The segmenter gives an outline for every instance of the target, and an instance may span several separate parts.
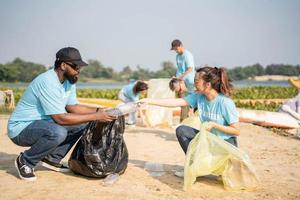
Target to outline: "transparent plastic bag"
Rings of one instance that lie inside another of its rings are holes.
[[[136,112],[136,111],[138,107],[138,103],[128,102],[130,103],[122,104],[120,105],[115,108],[108,109],[107,112],[114,116],[118,117],[120,116],[134,112]]]
[[[189,190],[198,176],[212,175],[221,176],[222,178],[225,189],[231,191],[246,190],[248,191],[256,189],[259,185],[259,181],[254,168],[247,154],[240,149],[223,140],[206,130],[207,123],[203,123],[200,127],[200,121],[198,118],[198,126],[196,120],[187,120],[183,123],[188,126],[198,127],[200,131],[190,143],[188,149],[185,162],[184,173],[184,190]]]
[[[146,111],[146,119],[148,123],[150,126],[171,127],[173,123],[173,110],[170,108],[149,105],[147,110]],[[170,90],[169,87],[169,83],[170,79],[149,79],[148,84],[149,88],[147,94],[147,98],[163,99],[168,98],[175,98],[175,93]]]
[[[114,174],[109,174],[103,181],[103,185],[106,186],[110,186],[117,182],[119,179],[119,174],[117,173],[112,173]]]

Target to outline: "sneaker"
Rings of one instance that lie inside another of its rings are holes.
[[[43,158],[40,163],[41,163],[42,166],[57,172],[70,172],[70,169],[66,166],[60,163],[58,163],[52,162],[45,158]]]
[[[174,175],[178,177],[183,178],[184,176],[184,171],[175,171]]]
[[[34,173],[34,169],[28,166],[21,161],[21,156],[24,154],[22,153],[16,158],[15,162],[15,166],[18,172],[19,176],[22,180],[31,181],[35,181],[36,179],[36,177]]]

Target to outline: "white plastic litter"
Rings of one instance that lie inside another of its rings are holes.
[[[106,111],[112,115],[117,117],[120,116],[130,113],[135,112],[137,110],[138,104],[136,103],[131,102],[124,104],[117,106],[119,107],[109,109]]]
[[[117,173],[113,173],[115,174],[111,174],[106,177],[103,181],[103,185],[106,186],[110,186],[114,184],[114,183],[118,181],[119,177],[119,174]]]
[[[144,169],[151,175],[149,176],[157,177],[161,176],[165,174],[165,171],[162,164],[158,163],[151,162],[147,162],[144,167]]]

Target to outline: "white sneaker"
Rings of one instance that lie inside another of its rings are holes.
[[[57,172],[64,172],[62,173],[70,172],[70,169],[66,166],[62,164],[58,163],[55,163],[48,160],[44,158],[44,160],[43,158],[40,162],[40,165],[47,168]]]
[[[174,175],[178,177],[183,178],[184,176],[184,171],[175,171]]]

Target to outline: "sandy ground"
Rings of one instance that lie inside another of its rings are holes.
[[[19,152],[25,149],[15,145],[7,138],[5,129],[7,121],[2,115],[0,126],[0,200],[19,199],[83,199],[87,200],[92,199],[207,199],[239,199],[243,200],[248,199],[300,199],[300,140],[294,138],[278,135],[264,128],[248,124],[242,123],[241,126],[242,133],[239,139],[240,148],[248,152],[261,180],[261,187],[257,191],[251,192],[229,192],[224,189],[221,181],[210,176],[198,178],[191,190],[187,192],[183,192],[183,179],[173,175],[173,170],[183,169],[184,155],[178,143],[173,129],[130,128],[126,130],[125,137],[126,142],[129,152],[129,161],[127,170],[113,186],[103,186],[102,180],[88,178],[81,176],[75,175],[71,172],[66,174],[54,172],[41,167],[37,167],[36,174],[38,178],[36,182],[26,182],[19,179],[13,163]],[[157,177],[151,176],[144,168],[146,162],[161,163],[166,171],[164,175]]]

